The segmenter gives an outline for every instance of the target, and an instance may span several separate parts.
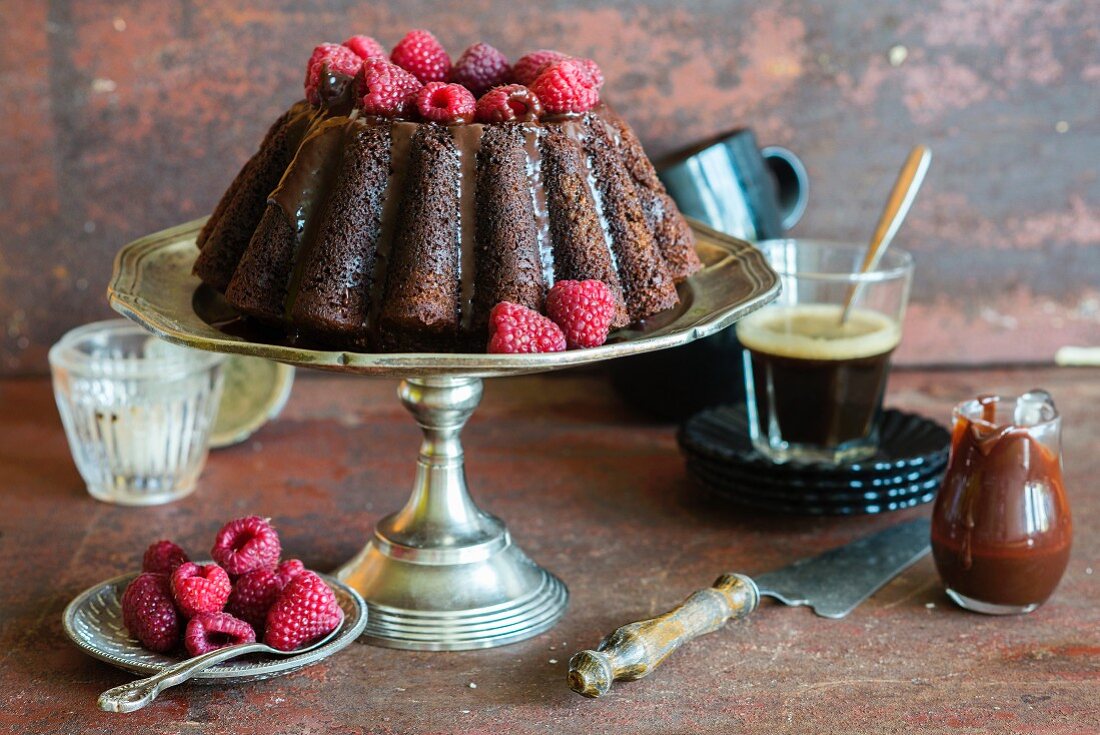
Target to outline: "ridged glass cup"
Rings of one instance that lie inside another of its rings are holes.
[[[760,241],[757,245],[781,279],[782,291],[778,300],[741,320],[735,328],[743,350],[750,435],[755,449],[776,463],[798,462],[834,465],[864,460],[877,453],[879,421],[892,353],[899,342],[913,268],[911,256],[896,247],[886,252],[875,269],[860,273],[866,245],[797,239]],[[850,296],[852,307],[846,319],[841,318]]]
[[[215,420],[222,389],[222,355],[175,346],[154,337],[127,319],[91,323],[68,332],[49,352],[55,397],[74,459],[91,495],[102,501],[126,505],[157,505],[181,498],[192,492],[207,457],[209,437]]]

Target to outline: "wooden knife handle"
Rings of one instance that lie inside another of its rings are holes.
[[[732,573],[721,575],[711,587],[695,591],[676,608],[656,618],[624,625],[605,638],[596,649],[577,652],[570,660],[568,679],[570,689],[584,696],[594,698],[606,694],[614,681],[639,679],[648,675],[667,657],[682,645],[697,637],[717,630],[729,620],[744,617],[756,609],[759,602],[759,593],[755,583],[747,576]]]

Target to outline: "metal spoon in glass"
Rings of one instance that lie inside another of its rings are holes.
[[[931,159],[931,152],[926,146],[918,145],[912,149],[895,182],[870,242],[869,247],[859,272],[866,273],[874,269],[887,249],[908,213],[927,172]],[[850,286],[839,322],[842,326],[848,319],[859,290],[859,283]]]
[[[165,689],[186,681],[205,669],[227,660],[251,653],[264,653],[283,657],[302,654],[318,648],[332,640],[340,631],[343,626],[343,617],[340,624],[324,637],[291,651],[281,651],[259,642],[240,644],[214,650],[172,665],[154,675],[126,683],[103,692],[98,699],[100,709],[110,712],[132,712],[147,706]]]

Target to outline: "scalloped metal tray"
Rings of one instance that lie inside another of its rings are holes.
[[[68,604],[63,615],[63,626],[67,635],[79,647],[91,656],[125,670],[145,675],[157,673],[183,659],[174,656],[152,652],[144,648],[131,636],[123,625],[120,601],[126,586],[138,573],[130,573],[104,581],[84,591]],[[192,680],[210,683],[231,683],[265,679],[293,672],[318,662],[349,645],[362,633],[367,621],[367,610],[364,600],[354,589],[327,575],[320,575],[333,589],[344,614],[344,620],[337,636],[321,647],[295,656],[278,657],[258,655],[246,656],[215,665],[195,675]]]
[[[679,286],[680,306],[660,314],[638,326],[613,332],[607,344],[596,348],[544,354],[506,355],[460,353],[366,353],[318,350],[251,341],[222,332],[210,323],[235,314],[223,298],[192,275],[191,269],[198,252],[194,241],[204,221],[200,219],[141,238],[125,246],[116,257],[114,273],[107,295],[113,308],[168,341],[204,350],[257,356],[305,367],[389,377],[411,377],[452,374],[479,377],[549,371],[678,346],[711,335],[774,299],[779,294],[779,280],[760,252],[747,243],[691,221],[704,267]]]

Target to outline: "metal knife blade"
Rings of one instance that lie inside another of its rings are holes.
[[[834,619],[842,618],[896,576],[930,551],[930,521],[922,518],[899,524],[872,535],[813,557],[797,561],[781,569],[754,577],[760,595],[773,597],[788,606],[810,605],[818,616]]]
[[[746,617],[756,609],[761,595],[771,596],[788,605],[811,605],[818,615],[835,619],[844,617],[860,603],[929,551],[930,523],[925,518],[901,524],[753,579],[741,574],[729,573],[721,575],[711,587],[698,590],[676,608],[655,618],[624,625],[605,638],[596,649],[577,652],[570,660],[568,683],[572,690],[587,697],[598,697],[608,693],[614,681],[639,679],[648,675],[671,653],[698,636],[718,630],[729,620]]]

